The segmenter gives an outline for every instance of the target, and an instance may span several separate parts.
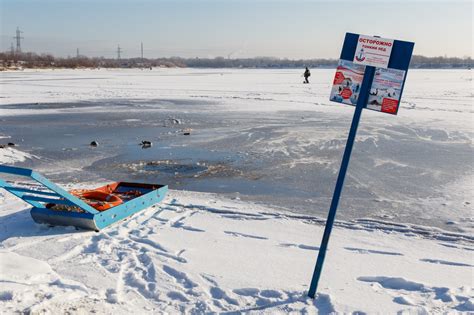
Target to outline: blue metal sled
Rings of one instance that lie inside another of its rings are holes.
[[[52,225],[73,226],[98,231],[116,222],[124,219],[161,201],[165,196],[168,190],[168,186],[136,183],[118,182],[94,189],[95,191],[106,190],[112,194],[120,196],[123,201],[120,205],[115,206],[103,211],[99,211],[81,199],[64,190],[48,180],[38,173],[30,169],[0,165],[0,172],[12,175],[26,177],[41,185],[28,186],[10,183],[0,178],[0,187],[20,198],[33,206],[30,212],[34,222]]]

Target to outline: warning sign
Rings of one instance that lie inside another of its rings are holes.
[[[337,71],[334,79],[333,84],[338,84],[338,85],[342,84],[345,78],[343,73],[342,71],[338,71],[341,69],[337,69],[339,70]]]
[[[382,68],[387,68],[388,66],[394,40],[390,39],[387,39],[362,35],[360,35],[358,39],[357,46],[355,53],[353,62],[357,64],[372,66]]]
[[[333,86],[331,92],[330,100],[333,101],[350,105],[356,105],[358,98],[363,77],[365,69],[365,66],[355,64],[349,61],[340,59],[333,82]]]
[[[396,114],[398,105],[398,100],[394,99],[386,98],[384,98],[382,102],[381,111],[384,112],[394,114]]]
[[[367,108],[374,110],[392,114],[397,114],[401,92],[405,76],[405,71],[401,70],[393,69],[376,68],[372,85],[369,94]]]
[[[349,99],[352,95],[353,94],[350,88],[343,88],[340,94],[343,99]]]
[[[347,32],[343,48],[333,81],[330,97],[330,101],[355,106],[360,106],[364,108],[381,112],[396,115],[400,106],[400,102],[414,44],[409,42],[361,35]]]

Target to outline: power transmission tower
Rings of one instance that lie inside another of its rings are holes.
[[[11,55],[14,55],[14,48],[13,43],[12,41],[10,51]]]
[[[122,50],[118,44],[117,51],[117,59],[120,60],[121,58],[121,54]]]
[[[143,57],[144,59],[143,54],[143,42],[141,42],[141,58],[143,63]]]
[[[77,48],[76,51],[76,58],[79,58],[80,57],[79,48]]]
[[[17,27],[16,32],[16,36],[12,38],[16,39],[16,53],[20,53],[21,51],[21,39],[24,39],[24,37],[21,37],[21,33],[23,33],[24,32],[20,31],[19,27]]]

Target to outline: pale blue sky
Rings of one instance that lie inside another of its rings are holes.
[[[9,50],[17,26],[24,31],[22,45],[23,51],[48,52],[62,56],[75,55],[77,47],[84,55],[114,57],[118,43],[123,48],[122,57],[140,56],[140,41],[144,43],[145,57],[164,57],[168,56],[203,57],[227,56],[238,57],[269,56],[295,58],[338,58],[345,32],[351,32],[412,41],[416,42],[415,53],[430,56],[473,56],[473,5],[471,1],[410,1],[406,0],[352,1],[337,0],[331,1],[305,1],[295,0],[281,1],[259,0],[177,0],[173,1],[129,0],[0,0],[0,26],[0,50]]]

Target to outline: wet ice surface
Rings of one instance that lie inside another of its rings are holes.
[[[139,181],[168,184],[170,188],[223,193],[235,198],[247,199],[282,207],[294,212],[326,217],[351,119],[352,108],[325,101],[324,91],[329,85],[317,81],[312,87],[291,86],[291,90],[284,94],[277,86],[268,91],[234,91],[235,87],[222,82],[221,90],[208,91],[206,86],[183,91],[175,97],[149,98],[128,97],[70,102],[11,103],[2,105],[2,110],[21,113],[1,118],[0,132],[20,143],[20,148],[42,158],[21,164],[34,167],[61,183],[106,180]],[[400,118],[378,113],[363,114],[338,214],[339,219],[371,218],[436,226],[453,231],[472,227],[472,173],[473,163],[472,128],[447,126],[448,115],[455,113],[472,117],[472,109],[468,105],[472,95],[458,95],[448,88],[437,95],[419,94],[427,80],[435,80],[435,86],[446,78],[422,72],[416,74],[411,83],[420,88],[415,92],[406,92],[401,110],[407,116],[412,112],[414,117],[425,116],[422,120]],[[220,73],[197,72],[202,77],[211,80]],[[143,150],[139,144],[143,140],[152,141],[152,147]],[[87,145],[93,140],[100,142],[96,149]],[[467,74],[462,73],[456,77],[462,83]],[[315,79],[333,74],[317,73]],[[191,136],[183,135],[191,129]]]

